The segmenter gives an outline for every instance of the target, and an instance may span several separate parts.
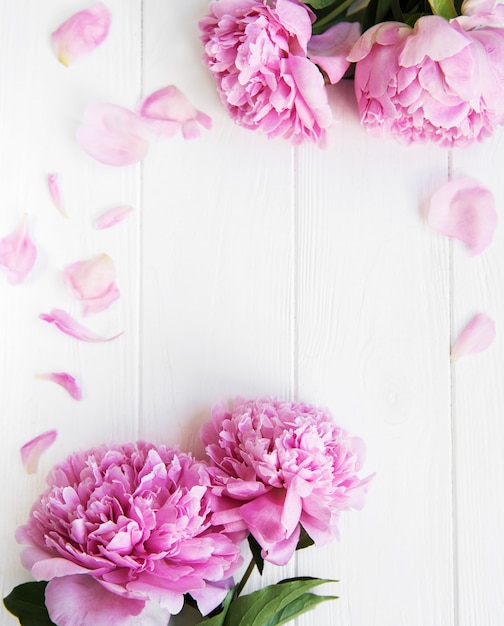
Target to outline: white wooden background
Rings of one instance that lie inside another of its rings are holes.
[[[430,231],[421,217],[426,199],[451,176],[470,175],[491,187],[501,216],[504,208],[503,133],[474,148],[449,151],[435,147],[404,147],[391,140],[370,138],[359,126],[349,83],[337,86],[330,95],[339,124],[330,132],[331,148],[297,147],[237,127],[228,119],[202,61],[197,21],[206,11],[206,0],[106,0],[114,19],[107,43],[68,69],[55,61],[48,36],[68,15],[91,4],[83,0],[0,0],[0,237],[9,234],[27,212],[40,256],[27,282],[14,288],[0,275],[1,529],[1,595],[30,576],[20,564],[14,529],[24,522],[51,466],[70,452],[105,442],[144,439],[197,449],[197,430],[214,402],[239,395],[250,397],[268,394],[330,407],[338,422],[367,441],[367,470],[376,472],[365,510],[343,516],[340,541],[329,549],[304,551],[288,568],[268,568],[264,579],[270,583],[288,574],[327,576],[342,581],[328,590],[341,598],[295,620],[296,626],[500,626],[504,623],[504,462],[504,229],[501,223],[491,248],[475,259],[459,246]],[[74,133],[85,108],[95,102],[111,102],[134,108],[140,97],[169,84],[177,84],[197,107],[213,116],[214,128],[193,142],[178,138],[155,144],[142,164],[126,168],[109,168],[90,159],[77,146]],[[125,329],[122,338],[107,344],[82,344],[38,319],[38,314],[59,306],[80,317],[80,306],[65,290],[60,272],[66,264],[106,251],[116,262],[121,298],[108,311],[89,318],[88,325],[103,335]],[[449,364],[449,343],[478,310],[494,316],[498,339],[487,352]],[[42,458],[37,475],[24,474],[18,448],[30,438],[49,428],[58,428],[58,440]],[[79,404],[54,384],[35,378],[36,373],[67,370],[82,381],[84,398]],[[129,202],[136,210],[124,223],[107,231],[94,231],[92,220],[108,207]],[[58,172],[69,216],[65,220],[52,205],[45,183],[49,172]],[[1,610],[0,623],[6,626],[17,622]]]

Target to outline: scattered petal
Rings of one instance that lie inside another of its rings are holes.
[[[60,309],[53,309],[50,314],[40,314],[39,316],[42,320],[55,325],[62,332],[79,340],[87,342],[106,342],[114,340],[123,334],[123,331],[111,337],[104,338],[96,334],[92,331],[80,324],[66,312]]]
[[[85,110],[83,122],[77,130],[77,140],[82,149],[90,156],[102,163],[115,166],[123,166],[137,163],[145,157],[149,148],[148,136],[150,132],[148,124],[132,111],[117,105],[105,103],[92,105]]]
[[[141,102],[139,108],[141,116],[152,123],[153,127],[161,136],[168,138],[174,136],[180,128],[185,139],[198,138],[201,133],[198,124],[210,130],[213,121],[208,115],[196,109],[176,86],[170,85],[151,94]]]
[[[56,372],[52,373],[46,373],[37,375],[37,378],[53,382],[64,388],[73,399],[80,401],[82,398],[82,393],[80,388],[74,377],[67,373],[63,372]]]
[[[67,67],[74,61],[83,55],[90,53],[104,41],[108,35],[111,23],[111,13],[107,6],[99,2],[86,9],[73,15],[59,26],[57,30],[52,33],[51,38],[53,49],[59,61]]]
[[[38,461],[42,453],[50,447],[54,442],[57,436],[57,431],[53,429],[43,433],[23,445],[20,450],[22,461],[27,473],[31,474],[35,473],[38,465]]]
[[[454,361],[461,357],[481,352],[487,349],[493,342],[496,334],[495,323],[493,319],[484,314],[479,313],[471,320],[461,333],[455,342],[451,350],[451,360]]]
[[[113,260],[107,254],[102,254],[88,260],[76,262],[66,267],[63,272],[63,278],[66,285],[74,297],[81,301],[83,305],[83,315],[100,312],[106,309],[116,300],[120,297],[120,293],[115,282],[116,272]]]
[[[460,240],[467,246],[471,254],[475,255],[481,253],[491,243],[497,223],[497,216],[494,197],[491,191],[469,177],[447,183],[431,197],[428,215],[428,223],[435,230],[446,236]]]
[[[331,27],[322,34],[312,36],[308,44],[308,56],[310,60],[321,68],[326,74],[331,84],[337,83],[344,75],[351,63],[346,59],[352,47],[360,37],[361,29],[359,22],[340,22]]]
[[[48,175],[48,187],[53,201],[55,206],[63,216],[67,217],[67,213],[62,200],[60,187],[59,184],[59,174],[53,173]]]
[[[111,228],[123,220],[124,220],[127,215],[133,211],[133,207],[129,205],[122,205],[120,206],[114,207],[106,211],[102,214],[96,219],[94,224],[95,228],[99,230]]]
[[[20,227],[8,236],[0,240],[0,266],[5,268],[8,271],[7,278],[12,285],[22,283],[31,270],[35,262],[37,254],[36,248],[29,235],[29,230],[28,217],[25,213]]]

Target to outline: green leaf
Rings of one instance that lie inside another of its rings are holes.
[[[376,13],[375,23],[381,23],[385,18],[389,12],[392,4],[392,0],[378,0],[377,4]]]
[[[457,16],[457,13],[454,4],[452,0],[428,0],[431,7],[433,14],[441,16],[448,20],[453,18]]]
[[[228,592],[223,604],[223,608],[221,612],[209,618],[206,618],[200,622],[198,622],[197,626],[224,626],[227,614],[232,601],[235,590],[235,587]]]
[[[302,0],[303,4],[308,4],[313,8],[317,10],[325,8],[330,6],[333,5],[337,6],[339,2],[335,2],[335,0]]]
[[[297,600],[306,592],[316,586],[329,582],[336,582],[330,580],[314,578],[296,578],[283,581],[275,585],[271,585],[245,596],[236,598],[231,604],[223,626],[264,626],[268,624],[284,623],[273,621],[289,605]]]
[[[321,596],[310,593],[305,593],[289,604],[280,611],[270,620],[263,626],[279,626],[292,620],[296,617],[306,612],[323,602],[330,600],[337,599],[337,596]]]
[[[44,581],[40,582],[30,582],[19,585],[14,588],[9,595],[2,599],[7,610],[17,617],[22,626],[55,626],[49,617],[45,604],[45,597],[44,593],[47,582]]]
[[[301,526],[301,528],[300,537],[297,545],[296,550],[299,550],[304,549],[313,545],[314,545],[314,541],[313,540],[308,534],[305,529]]]
[[[362,22],[362,28],[363,32],[370,28],[374,25],[383,21],[383,19],[390,9],[391,0],[370,0],[367,5],[364,14]]]
[[[247,539],[248,539],[249,546],[255,563],[260,574],[262,575],[264,567],[264,560],[261,555],[262,549],[260,545],[257,541],[252,534],[249,534]]]

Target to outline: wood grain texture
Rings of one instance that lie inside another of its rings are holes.
[[[465,150],[454,150],[452,178],[470,176],[488,187],[494,194],[500,221],[492,244],[479,257],[471,257],[459,242],[453,243],[453,336],[456,337],[473,315],[481,311],[494,318],[497,330],[496,340],[487,352],[460,360],[453,364],[454,395],[453,402],[453,416],[456,469],[456,558],[458,567],[457,590],[460,626],[469,626],[476,623],[481,626],[491,626],[504,622],[504,599],[500,590],[504,581],[504,546],[500,533],[504,523],[504,501],[501,495],[501,486],[504,480],[504,464],[502,458],[504,443],[502,408],[504,404],[504,388],[502,382],[504,374],[503,343],[504,302],[502,296],[504,257],[504,233],[502,225],[502,210],[504,206],[504,184],[498,163],[502,163],[504,155],[504,136],[501,130],[484,144]]]
[[[453,624],[452,575],[450,416],[448,335],[449,331],[449,281],[448,246],[425,228],[421,220],[422,201],[447,177],[447,154],[434,148],[404,147],[394,142],[369,137],[358,125],[351,101],[351,82],[334,89],[334,106],[342,118],[334,134],[332,147],[326,152],[304,147],[299,158],[297,253],[298,351],[298,393],[303,399],[331,406],[337,420],[347,429],[367,440],[369,452],[367,472],[376,472],[365,511],[343,514],[341,542],[325,550],[304,552],[299,569],[341,580],[338,590],[343,599],[332,607],[321,607],[319,620],[325,624],[363,626],[390,624],[397,626]],[[298,620],[303,626],[313,623],[310,615]]]
[[[139,196],[139,167],[119,170],[102,166],[83,154],[75,142],[75,132],[86,106],[95,101],[112,101],[133,107],[139,95],[141,58],[140,2],[117,0],[107,2],[116,17],[108,40],[94,54],[68,68],[58,63],[50,49],[50,33],[79,7],[55,0],[48,3],[21,2],[14,4],[1,3],[0,44],[3,61],[0,65],[0,187],[4,196],[0,218],[0,237],[14,230],[24,213],[29,215],[38,252],[35,268],[26,283],[12,288],[1,275],[0,339],[2,350],[0,361],[0,396],[2,403],[3,429],[0,471],[7,488],[3,499],[0,538],[2,545],[1,592],[5,596],[12,587],[28,578],[19,561],[20,548],[13,540],[15,528],[26,520],[31,504],[44,487],[44,478],[51,466],[70,452],[111,441],[135,440],[138,430],[138,253],[138,212],[114,231],[94,231],[93,220],[108,207],[123,203],[137,204]],[[67,264],[104,252],[110,254],[116,265],[122,298],[104,313],[82,319],[80,305],[65,291],[61,272]],[[124,329],[124,336],[108,344],[85,344],[75,341],[37,318],[40,313],[49,311],[55,306],[66,310],[103,336]],[[27,440],[52,427],[60,433],[54,446],[43,455],[37,475],[25,476],[18,451]],[[34,378],[37,373],[65,370],[75,376],[83,386],[83,401],[77,403],[56,385]],[[47,174],[59,172],[68,218],[64,219],[52,204],[47,188]],[[16,622],[2,610],[0,624],[11,624]]]
[[[252,578],[249,590],[294,574],[340,579],[320,591],[341,597],[292,622],[292,626],[489,626],[504,624],[502,532],[504,507],[499,488],[504,479],[503,352],[499,329],[504,321],[502,225],[488,251],[476,258],[428,229],[422,216],[429,196],[451,176],[472,175],[493,189],[501,216],[504,197],[501,169],[504,147],[502,132],[480,146],[451,154],[435,147],[404,147],[391,140],[370,137],[359,127],[349,81],[331,89],[331,103],[338,119],[327,149],[268,140],[231,123],[202,61],[197,22],[206,12],[207,0],[106,0],[114,15],[112,32],[103,46],[71,68],[61,66],[50,51],[49,34],[81,4],[60,0],[38,3],[21,0],[0,7],[0,186],[4,200],[0,218],[0,238],[12,231],[27,212],[40,256],[27,283],[13,288],[0,275],[0,394],[3,410],[0,471],[5,484],[0,535],[3,551],[0,579],[2,595],[29,576],[19,563],[20,547],[12,540],[16,527],[24,522],[51,465],[72,451],[105,442],[147,439],[201,452],[197,434],[213,403],[235,397],[269,395],[330,407],[338,423],[367,442],[366,472],[376,472],[364,511],[342,514],[340,540],[326,548],[304,550],[286,568],[267,567],[263,579]],[[141,96],[175,83],[197,107],[213,117],[213,128],[196,140],[156,141],[141,165],[117,169],[95,163],[76,146],[75,131],[87,105],[109,101],[134,109]],[[38,314],[59,306],[80,318],[80,308],[62,286],[61,271],[69,263],[103,252],[115,259],[122,297],[107,312],[81,320],[101,334],[125,331],[119,340],[98,346],[79,343],[39,320]],[[479,309],[495,317],[499,336],[489,352],[449,365],[449,343]],[[59,429],[58,442],[42,457],[37,475],[23,474],[18,447],[49,427]],[[67,370],[81,380],[85,398],[78,404],[55,385],[34,378],[39,372]],[[105,209],[127,202],[136,208],[126,221],[110,231],[94,231],[92,221]],[[69,217],[65,220],[52,205],[45,183],[49,172],[59,172]],[[17,623],[5,612],[0,613],[1,626]]]
[[[164,439],[199,452],[198,433],[201,422],[209,419],[211,404],[237,396],[252,397],[264,395],[293,396],[293,269],[294,189],[293,150],[288,143],[266,141],[230,124],[204,67],[196,25],[207,4],[194,1],[183,6],[158,0],[145,6],[144,81],[146,93],[172,83],[177,84],[197,107],[213,117],[213,131],[192,142],[177,138],[155,147],[143,170],[142,253],[142,436],[156,440]],[[271,582],[295,573],[294,564],[279,571],[267,569],[264,580]]]

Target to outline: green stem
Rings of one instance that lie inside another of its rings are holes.
[[[255,562],[253,558],[252,558],[242,578],[238,584],[235,589],[235,597],[238,597],[245,586],[253,571],[255,566]]]
[[[313,34],[319,34],[325,30],[324,27],[328,24],[335,18],[342,13],[353,4],[354,0],[345,0],[332,11],[319,20],[317,20],[313,26]]]

